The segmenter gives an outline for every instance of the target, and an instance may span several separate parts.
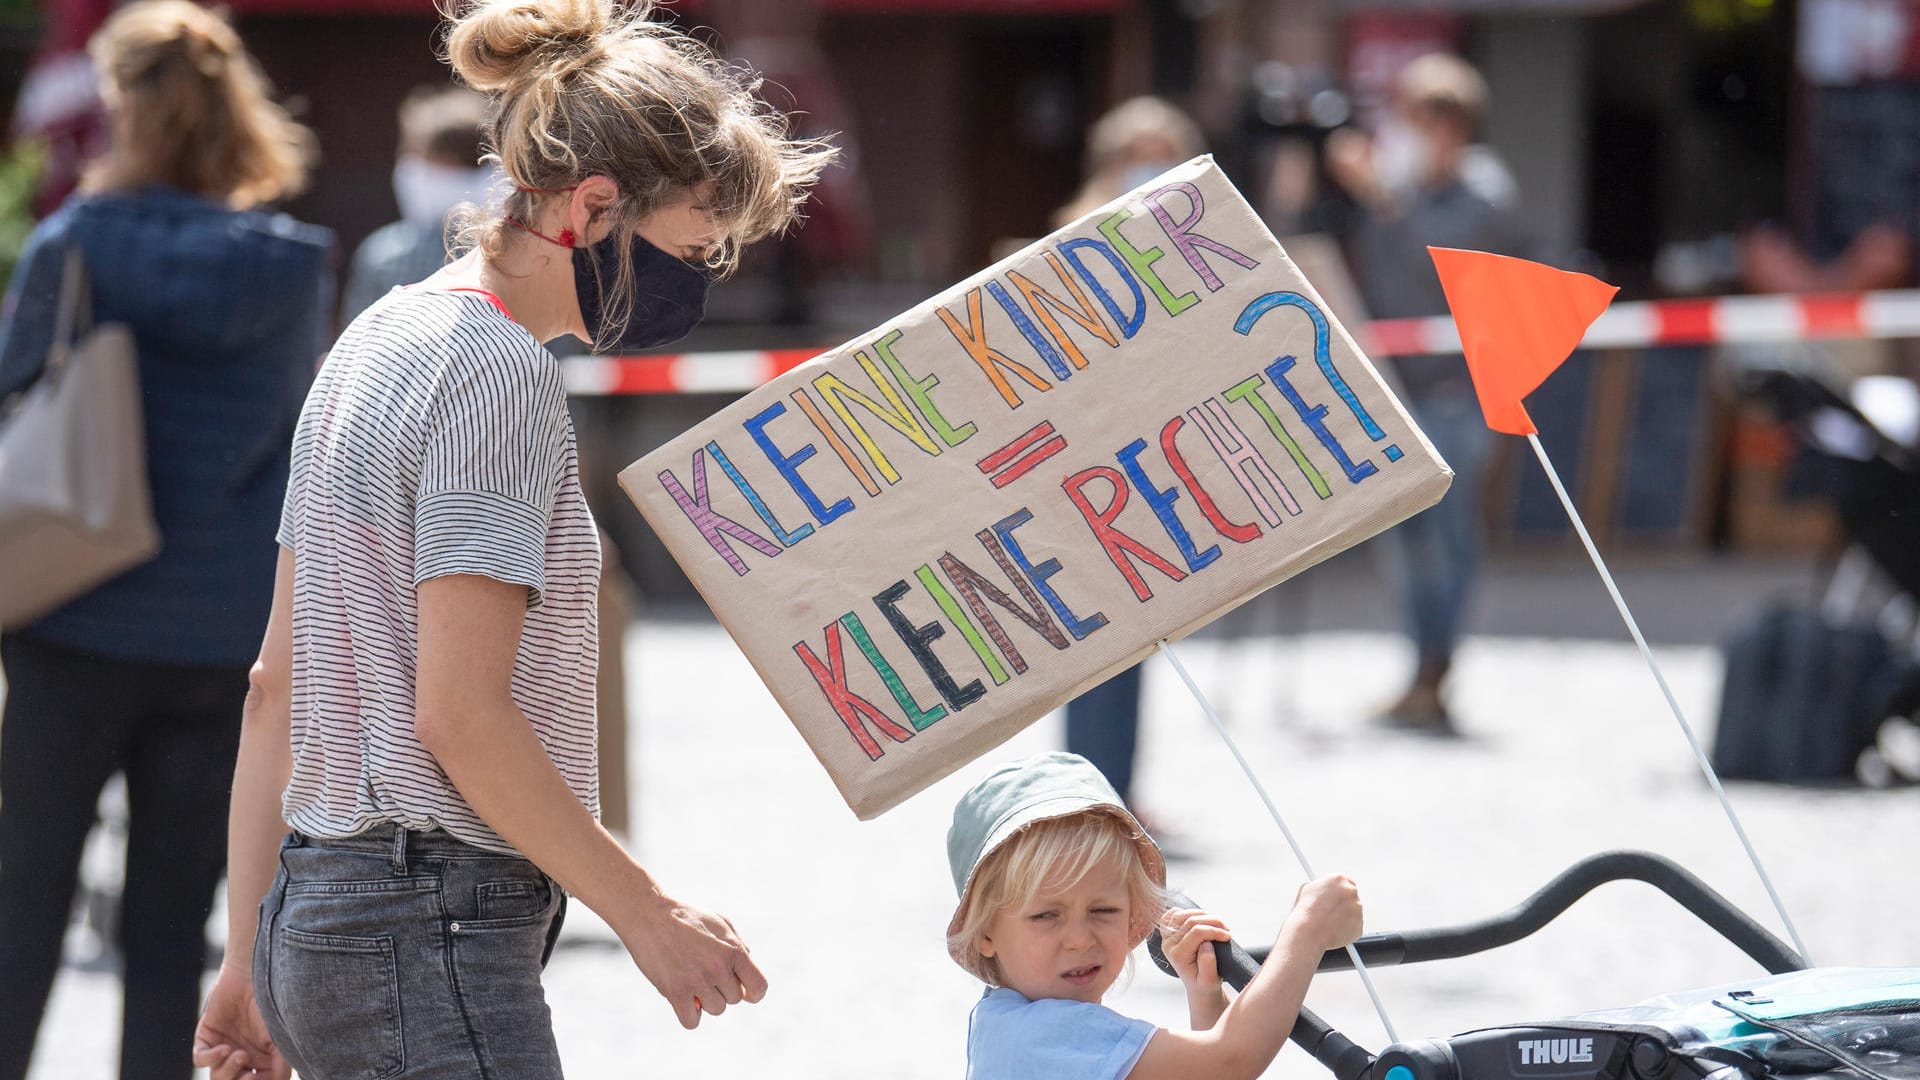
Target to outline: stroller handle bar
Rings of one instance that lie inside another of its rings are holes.
[[[1599,885],[1618,880],[1638,880],[1656,887],[1774,975],[1806,969],[1806,963],[1794,950],[1685,869],[1670,860],[1649,852],[1624,850],[1598,854],[1580,861],[1516,906],[1491,918],[1458,926],[1366,935],[1353,943],[1363,962],[1373,967],[1464,957],[1515,942],[1536,932]],[[1303,1007],[1289,1037],[1341,1080],[1361,1080],[1376,1057]],[[1241,991],[1255,975],[1269,950],[1248,950],[1232,941],[1214,944],[1219,971],[1224,981]],[[1327,951],[1317,969],[1322,971],[1351,969],[1352,961],[1345,949]],[[1164,956],[1157,928],[1148,940],[1149,956],[1167,974],[1176,974]],[[1183,897],[1174,897],[1178,905],[1197,906]]]
[[[1599,885],[1618,880],[1638,880],[1656,887],[1774,975],[1807,968],[1801,955],[1688,871],[1664,857],[1645,851],[1614,851],[1594,855],[1574,865],[1518,905],[1488,919],[1463,925],[1365,936],[1353,943],[1363,962],[1376,967],[1455,958],[1510,944],[1538,931]],[[1352,961],[1345,949],[1326,952],[1318,967],[1320,971],[1351,969]]]

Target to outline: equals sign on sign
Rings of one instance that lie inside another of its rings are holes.
[[[976,465],[996,488],[1002,488],[1038,466],[1066,447],[1065,438],[1056,433],[1050,421],[1037,425],[1000,449],[979,460]]]

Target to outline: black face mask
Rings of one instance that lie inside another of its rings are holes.
[[[627,352],[655,348],[683,338],[702,320],[710,278],[707,272],[658,248],[636,233],[631,239],[634,298],[626,326],[615,342],[600,341],[604,311],[601,289],[618,281],[619,248],[612,238],[573,251],[577,296],[585,328],[596,351]]]

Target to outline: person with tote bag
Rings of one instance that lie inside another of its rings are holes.
[[[59,959],[80,857],[103,783],[116,771],[126,775],[130,815],[122,930],[125,994],[120,1077],[188,1078],[211,902],[224,866],[228,788],[251,664],[268,618],[293,425],[331,328],[333,237],[329,231],[256,209],[303,186],[314,138],[269,99],[265,79],[227,22],[187,0],[149,0],[120,8],[90,41],[113,138],[75,196],[35,228],[0,309],[0,401],[22,395],[7,428],[46,409],[32,404],[82,372],[80,351],[103,339],[80,322],[61,327],[62,291],[98,328],[125,327],[134,357],[145,469],[158,552],[15,625],[0,626],[0,660],[8,684],[0,725],[0,1056],[0,1080],[24,1077]],[[97,419],[47,437],[84,440],[107,454],[122,431],[89,431]]]
[[[91,288],[80,249],[71,246],[64,256],[52,338],[37,378],[27,389],[0,403],[0,567],[0,628],[29,623],[106,580],[151,558],[159,549],[147,474],[143,412],[133,338],[125,325],[93,326],[90,311]]]

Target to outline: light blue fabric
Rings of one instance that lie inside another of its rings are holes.
[[[1158,1028],[1146,1021],[1127,1018],[1099,1004],[1059,999],[1030,1000],[1011,988],[993,988],[976,1004],[969,1023],[967,1080],[1119,1080],[1129,1074]]]

